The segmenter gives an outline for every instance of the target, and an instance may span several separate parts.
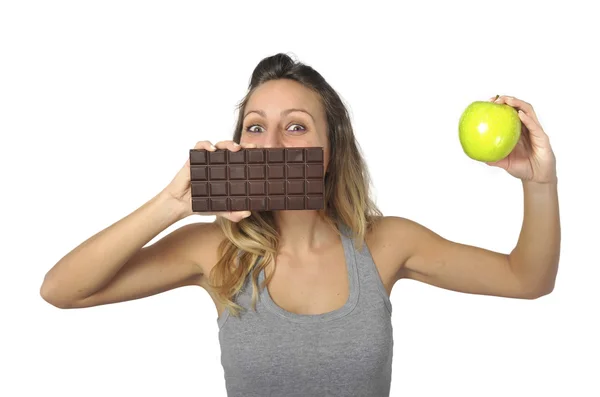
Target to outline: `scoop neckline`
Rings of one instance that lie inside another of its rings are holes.
[[[268,290],[268,286],[265,286],[260,293],[261,300],[269,311],[290,321],[298,323],[311,323],[328,321],[340,318],[350,313],[356,306],[358,302],[359,290],[358,275],[354,245],[352,240],[346,236],[342,229],[340,235],[342,241],[346,267],[346,272],[349,284],[349,291],[348,298],[343,306],[337,309],[327,312],[319,314],[300,314],[291,312],[281,307],[274,302]],[[265,280],[264,267],[260,272],[258,278],[259,286]]]

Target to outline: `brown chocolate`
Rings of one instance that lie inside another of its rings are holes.
[[[316,210],[324,208],[324,160],[322,147],[296,147],[286,148],[242,149],[236,152],[225,150],[208,151],[203,149],[190,149],[190,163],[192,210],[196,212],[296,210]]]

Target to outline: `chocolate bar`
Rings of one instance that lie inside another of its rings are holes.
[[[236,152],[225,150],[210,151],[202,149],[190,149],[191,194],[193,212],[298,210],[316,210],[324,208],[324,153],[322,147],[295,147],[293,148],[263,148],[241,149]]]

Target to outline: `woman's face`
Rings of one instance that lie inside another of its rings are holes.
[[[299,83],[291,80],[273,80],[262,84],[252,94],[245,109],[240,143],[251,143],[263,148],[292,147],[323,147],[325,170],[329,160],[329,145],[327,135],[327,127],[326,116],[318,95]]]

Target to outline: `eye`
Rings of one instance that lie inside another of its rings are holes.
[[[289,129],[287,130],[291,132],[293,133],[301,133],[306,131],[306,129],[303,125],[299,124],[293,124],[290,126],[291,130]],[[302,129],[297,129],[297,127],[299,127]],[[292,128],[293,127],[295,128]]]
[[[263,131],[252,130],[253,127],[263,128],[258,125],[254,124],[255,125],[251,125],[246,128],[246,132],[253,133],[259,133]]]

